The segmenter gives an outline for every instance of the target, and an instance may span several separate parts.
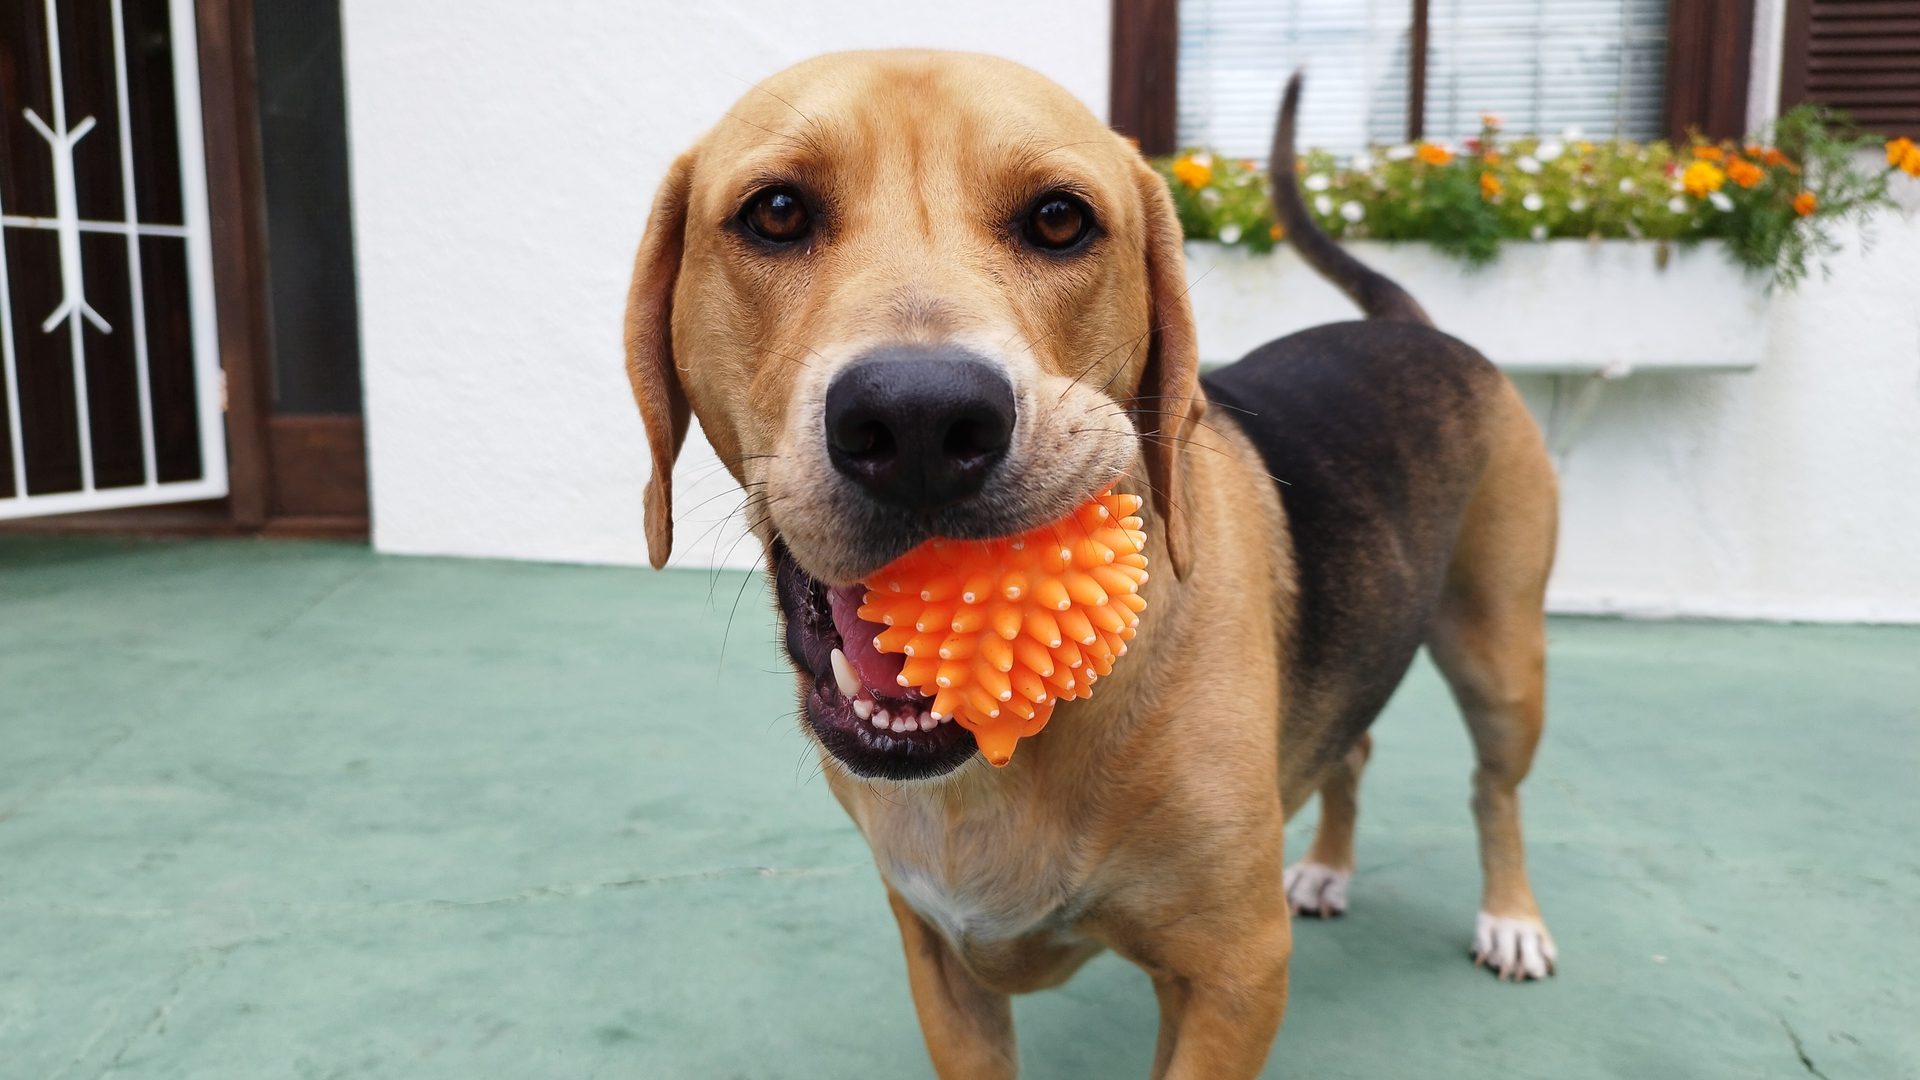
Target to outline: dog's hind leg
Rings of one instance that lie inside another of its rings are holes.
[[[1306,856],[1285,870],[1284,883],[1290,909],[1296,915],[1311,915],[1327,918],[1345,913],[1354,866],[1354,833],[1359,782],[1371,751],[1371,735],[1364,732],[1359,742],[1327,773],[1318,790],[1320,813],[1313,841]]]
[[[1557,955],[1526,874],[1518,786],[1528,773],[1544,724],[1545,631],[1544,594],[1552,560],[1556,520],[1555,478],[1536,429],[1516,399],[1508,401],[1509,415],[1495,428],[1489,466],[1469,506],[1428,647],[1464,714],[1476,751],[1472,801],[1485,886],[1474,937],[1473,958],[1505,979],[1543,978],[1552,972]]]

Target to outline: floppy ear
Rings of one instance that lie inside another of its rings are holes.
[[[1199,382],[1197,338],[1186,282],[1182,230],[1169,192],[1162,178],[1141,160],[1135,167],[1144,209],[1146,278],[1149,295],[1150,339],[1135,416],[1144,438],[1144,454],[1155,512],[1164,521],[1169,556],[1176,578],[1186,578],[1192,554],[1191,524],[1182,506],[1185,446],[1206,405]]]
[[[690,152],[676,159],[657,193],[636,258],[625,316],[626,365],[632,391],[645,426],[652,459],[652,474],[644,493],[644,518],[649,561],[656,570],[664,565],[671,551],[673,525],[671,499],[672,471],[689,428],[689,404],[678,377],[672,346],[672,301],[683,251],[692,164]]]

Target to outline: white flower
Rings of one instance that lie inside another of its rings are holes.
[[[1619,190],[1623,193],[1632,193],[1636,188],[1636,184],[1632,179],[1623,177],[1619,182]]]
[[[1363,172],[1369,171],[1374,165],[1373,157],[1368,153],[1362,152],[1351,159],[1350,166],[1353,170]]]
[[[1364,207],[1356,201],[1348,201],[1340,207],[1341,216],[1350,223],[1358,223],[1365,217]]]
[[[1333,212],[1334,204],[1332,200],[1329,196],[1323,194],[1315,198],[1314,202],[1314,206],[1316,210],[1320,215],[1325,216],[1329,215]]]
[[[1402,161],[1410,159],[1415,154],[1415,148],[1411,145],[1401,145],[1389,149],[1386,153],[1386,157],[1391,161]]]
[[[1585,211],[1588,205],[1586,199],[1579,197],[1575,197],[1569,202],[1568,207],[1569,211],[1575,213],[1580,213]]]
[[[1199,152],[1192,155],[1190,159],[1194,164],[1210,168],[1213,164],[1213,159],[1210,153],[1204,152]]]
[[[1710,202],[1718,211],[1725,212],[1733,211],[1734,205],[1731,199],[1722,192],[1714,191],[1707,196]]]
[[[1211,187],[1201,189],[1197,197],[1199,202],[1209,208],[1215,208],[1222,202],[1222,197],[1219,191]]]
[[[1685,214],[1688,210],[1688,205],[1686,199],[1681,196],[1676,196],[1669,200],[1667,207],[1672,213],[1679,214]]]
[[[1538,174],[1542,168],[1540,162],[1532,156],[1523,155],[1516,162],[1516,166],[1521,172],[1531,175]]]
[[[1545,225],[1535,224],[1530,231],[1531,238],[1537,242],[1545,241],[1548,236],[1548,229]]]
[[[1536,149],[1534,156],[1542,162],[1550,162],[1561,156],[1565,148],[1564,143],[1557,140],[1548,139],[1541,142]]]
[[[1306,177],[1302,185],[1307,191],[1320,192],[1327,190],[1330,186],[1331,180],[1325,173],[1315,173]]]
[[[1567,127],[1562,134],[1562,139],[1566,142],[1572,143],[1582,141],[1583,137],[1583,129],[1576,125]]]
[[[1538,192],[1530,192],[1522,199],[1522,204],[1525,209],[1532,212],[1539,212],[1544,206],[1544,199]]]
[[[1238,242],[1243,233],[1241,226],[1235,223],[1227,223],[1218,229],[1218,240],[1224,244],[1233,244]]]

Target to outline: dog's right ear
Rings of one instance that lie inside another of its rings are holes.
[[[664,566],[671,551],[673,527],[671,490],[673,468],[688,431],[690,407],[678,375],[672,344],[672,302],[683,253],[693,161],[692,152],[676,159],[656,195],[636,259],[625,315],[626,366],[634,396],[646,429],[651,455],[652,474],[644,493],[644,519],[649,561],[656,570]]]

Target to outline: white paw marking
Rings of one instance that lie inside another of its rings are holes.
[[[1290,909],[1295,915],[1314,915],[1327,918],[1343,914],[1348,907],[1348,891],[1352,876],[1352,871],[1340,870],[1324,864],[1304,860],[1285,869],[1283,881]]]
[[[1476,965],[1490,968],[1502,980],[1521,981],[1546,978],[1554,972],[1557,950],[1544,924],[1536,918],[1496,916],[1482,910],[1477,916],[1472,957]]]

